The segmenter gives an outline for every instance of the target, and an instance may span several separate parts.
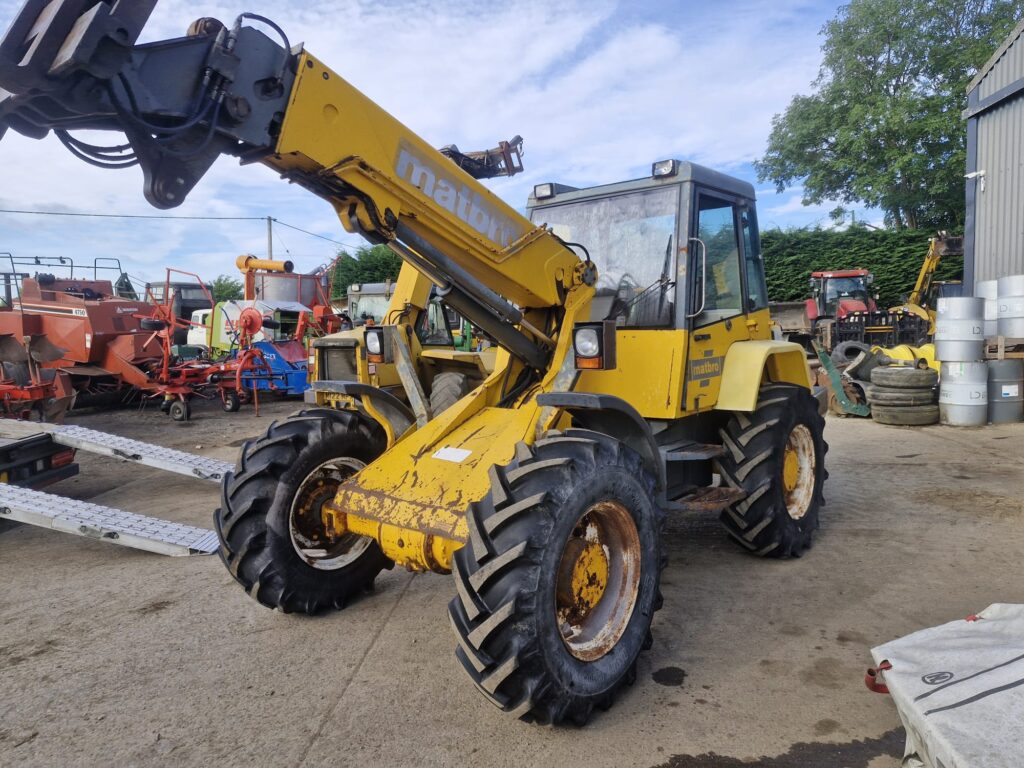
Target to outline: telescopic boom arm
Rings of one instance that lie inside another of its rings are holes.
[[[157,0],[27,0],[0,45],[0,138],[9,129],[39,140],[52,131],[67,148],[83,160],[106,168],[142,167],[145,199],[158,208],[178,207],[221,154],[237,156],[243,163],[260,162],[331,203],[347,230],[388,245],[437,284],[446,302],[488,333],[521,362],[538,371],[547,368],[562,308],[570,291],[595,282],[596,272],[547,229],[536,227],[447,158],[300,47],[292,48],[283,30],[264,16],[240,14],[230,27],[208,17],[192,23],[186,37],[135,45]],[[514,140],[497,155],[467,159],[480,175],[493,175],[494,166],[517,161],[518,147]],[[107,148],[71,136],[78,128],[121,132],[128,141]]]

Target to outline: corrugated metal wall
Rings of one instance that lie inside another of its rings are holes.
[[[985,172],[983,190],[980,184],[976,189],[975,228],[975,279],[979,281],[992,279],[1011,274],[1024,274],[1024,97],[1020,97],[980,116],[978,131],[978,147],[977,168]]]
[[[975,187],[974,232],[974,281],[988,280],[1011,274],[1024,274],[1024,93],[977,117],[977,154],[975,168],[984,172],[984,181]],[[1024,38],[1018,37],[977,86],[977,96],[982,100],[1024,79]]]
[[[978,86],[979,95],[981,99],[985,99],[1003,88],[1012,84],[1024,76],[1024,45],[1019,38],[1008,48]]]

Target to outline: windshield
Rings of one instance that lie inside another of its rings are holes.
[[[371,320],[376,324],[382,324],[390,302],[389,298],[382,296],[365,296],[354,300],[350,298],[349,305],[349,315],[356,324],[360,325]]]
[[[671,323],[674,292],[677,215],[679,208],[679,187],[671,186],[534,210],[531,217],[535,223],[546,223],[564,241],[583,244],[598,268],[599,276],[590,319],[616,319],[620,325],[641,326],[663,326]]]
[[[826,301],[833,301],[842,298],[866,299],[868,294],[866,285],[863,277],[842,277],[840,278],[831,278],[827,281],[826,294]]]

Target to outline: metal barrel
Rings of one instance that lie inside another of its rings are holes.
[[[935,337],[936,358],[941,361],[959,362],[964,361],[976,361],[984,358],[984,319],[985,299],[977,297],[945,297],[938,300]]]
[[[985,300],[984,317],[984,335],[986,339],[992,338],[998,335],[997,325],[998,311],[998,280],[979,281],[976,285],[974,295]]]
[[[984,426],[988,420],[988,375],[986,362],[943,362],[941,366],[940,379],[939,405],[940,423],[953,426]]]
[[[1024,275],[1013,275],[997,279],[998,302],[997,321],[998,335],[1008,338],[1024,339]]]
[[[1024,360],[993,360],[988,362],[988,419],[992,424],[1024,422]]]

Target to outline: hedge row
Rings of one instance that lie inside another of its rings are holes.
[[[873,290],[880,295],[880,306],[892,306],[912,290],[933,234],[927,231],[915,230],[898,231],[857,229],[842,231],[820,230],[800,230],[784,231],[776,229],[761,233],[769,296],[774,301],[791,301],[806,298],[809,294],[808,280],[812,271],[836,269],[866,268],[874,274]],[[940,264],[937,277],[940,281],[962,279],[963,257],[945,257]]]

